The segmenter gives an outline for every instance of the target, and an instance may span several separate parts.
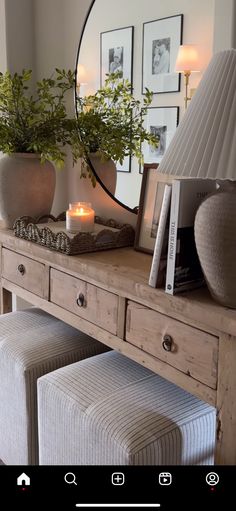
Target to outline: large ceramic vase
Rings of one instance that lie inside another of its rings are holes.
[[[1,227],[12,228],[16,218],[25,215],[35,217],[49,214],[51,210],[55,189],[56,179],[54,166],[48,161],[43,164],[40,163],[40,157],[35,154],[16,153],[11,155],[0,158],[0,211]]]
[[[195,220],[195,238],[197,251],[201,265],[208,287],[213,298],[221,304],[232,308],[236,308],[236,186],[232,184],[227,189],[223,189],[205,199],[200,206],[197,212]]]
[[[90,153],[89,158],[94,169],[97,175],[100,179],[103,184],[109,192],[113,195],[115,194],[117,178],[117,175],[116,166],[113,160],[109,159],[109,160],[102,161],[100,155],[97,153]]]

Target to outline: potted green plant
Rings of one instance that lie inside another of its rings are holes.
[[[0,149],[5,155],[0,161],[0,214],[3,226],[12,227],[14,220],[19,216],[27,215],[36,217],[50,213],[55,189],[55,170],[51,162],[55,163],[57,167],[62,167],[65,157],[65,146],[70,145],[74,163],[81,157],[83,162],[81,176],[90,178],[95,187],[96,179],[88,162],[93,158],[98,172],[98,161],[106,171],[105,162],[119,161],[121,164],[126,155],[136,156],[142,162],[142,144],[145,140],[155,146],[159,145],[156,137],[145,130],[143,124],[145,113],[152,100],[152,93],[147,89],[142,102],[134,98],[130,81],[121,79],[119,72],[109,75],[104,85],[93,95],[83,98],[77,96],[77,117],[68,117],[66,106],[66,96],[69,91],[74,89],[75,79],[74,72],[56,69],[53,77],[37,81],[34,94],[30,93],[31,71],[26,69],[20,74],[0,73]],[[111,168],[108,175],[108,182],[111,183]],[[116,180],[116,170],[112,173]]]
[[[107,75],[104,86],[97,90],[95,94],[84,97],[77,96],[76,102],[78,123],[81,144],[79,149],[80,155],[83,159],[84,163],[82,166],[82,177],[90,176],[93,184],[96,185],[96,180],[87,162],[90,161],[99,173],[98,162],[103,163],[99,167],[104,166],[105,162],[112,160],[115,162],[119,161],[122,165],[125,156],[134,156],[138,159],[139,163],[143,163],[142,145],[145,141],[152,146],[157,147],[159,142],[158,138],[149,132],[144,127],[144,121],[148,106],[151,104],[153,95],[147,88],[142,101],[134,97],[130,81],[121,78],[121,74],[118,72]],[[111,181],[110,175],[107,182]]]
[[[74,161],[78,158],[79,139],[77,133],[77,123],[76,116],[68,117],[66,108],[67,92],[74,89],[74,72],[56,69],[52,77],[38,81],[32,94],[32,74],[31,70],[25,70],[20,74],[0,73],[0,149],[5,155],[0,161],[0,214],[2,218],[2,224],[7,227],[11,227],[16,217],[24,215],[38,216],[50,213],[55,189],[55,169],[51,162],[54,162],[57,167],[62,167],[65,157],[65,145],[71,146]]]

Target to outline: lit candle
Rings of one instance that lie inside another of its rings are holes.
[[[89,232],[93,231],[94,227],[94,211],[91,207],[91,203],[79,202],[77,203],[71,203],[69,206],[69,210],[66,211],[66,229],[70,232],[74,233],[81,232]]]

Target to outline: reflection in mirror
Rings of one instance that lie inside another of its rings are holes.
[[[93,4],[85,26],[78,53],[77,65],[79,89],[77,93],[82,97],[94,94],[104,82],[104,73],[117,69],[122,72],[124,78],[132,79],[135,98],[142,100],[142,63],[143,41],[143,24],[157,20],[167,19],[183,14],[183,44],[198,44],[202,58],[202,72],[207,65],[212,54],[213,36],[214,10],[215,0],[201,0],[197,2],[193,0],[144,0],[118,0],[95,0]],[[162,139],[161,145],[156,152],[145,143],[142,148],[145,163],[154,162],[159,163],[175,131],[178,117],[178,107],[180,107],[180,118],[184,114],[183,91],[183,83],[180,91],[159,93],[154,94],[152,104],[145,121],[145,128],[158,134]],[[135,158],[126,157],[122,166],[116,164],[116,183],[114,197],[127,207],[132,209],[138,206],[142,179],[142,169]],[[172,33],[165,34],[165,22],[162,33],[153,36],[153,41],[171,39]],[[201,72],[191,76],[191,87],[195,89],[202,76]],[[175,53],[171,54],[169,72],[173,74],[175,62]],[[146,54],[146,59],[152,61],[152,56]],[[161,76],[161,79],[169,78],[169,74]],[[150,24],[151,29],[155,28],[155,24]],[[109,180],[105,186],[109,188]]]

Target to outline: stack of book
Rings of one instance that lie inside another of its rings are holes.
[[[197,209],[204,198],[211,193],[215,192],[216,188],[216,181],[212,179],[194,178],[174,179],[171,185],[166,183],[163,196],[153,256],[149,280],[149,285],[153,287],[160,287],[164,284],[166,293],[173,294],[199,287],[204,284],[204,277],[201,268],[196,249],[194,237],[194,221]]]

